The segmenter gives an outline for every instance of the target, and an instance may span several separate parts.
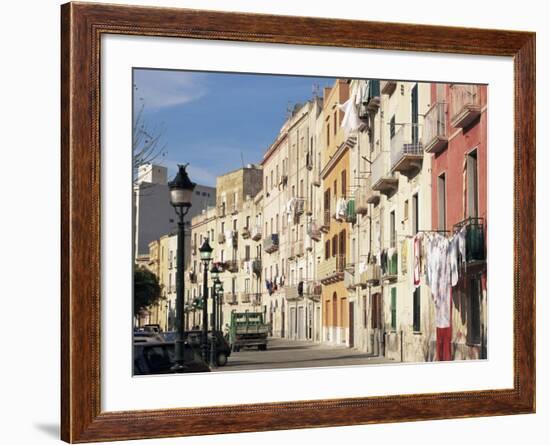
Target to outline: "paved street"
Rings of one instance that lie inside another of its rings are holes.
[[[229,358],[227,365],[214,370],[216,372],[263,369],[300,368],[309,367],[362,365],[369,364],[388,363],[388,359],[376,357],[372,357],[362,352],[342,346],[331,346],[315,344],[310,342],[270,338],[268,344],[268,348],[265,352],[254,349],[243,349],[239,352],[233,352]]]

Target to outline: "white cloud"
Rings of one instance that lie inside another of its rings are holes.
[[[157,110],[161,108],[169,107],[188,103],[203,97],[206,93],[206,89],[199,74],[179,71],[157,70],[136,70],[134,74],[134,83],[137,88],[135,99],[135,106],[140,107],[143,103],[147,110]]]

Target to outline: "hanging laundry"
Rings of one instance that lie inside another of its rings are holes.
[[[453,236],[449,242],[448,251],[448,256],[449,268],[450,280],[451,286],[455,286],[458,282],[458,248],[459,240],[458,236]]]
[[[344,104],[338,105],[339,109],[344,112],[344,116],[341,123],[341,128],[343,128],[345,133],[346,137],[353,132],[357,131],[361,127],[362,123],[358,116],[357,110],[353,98],[349,98]]]

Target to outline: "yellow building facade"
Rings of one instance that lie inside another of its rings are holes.
[[[344,80],[337,80],[332,88],[325,88],[323,106],[323,130],[324,148],[322,152],[322,166],[321,175],[323,187],[323,220],[321,224],[321,229],[324,233],[323,238],[324,251],[318,271],[318,277],[322,285],[322,298],[323,342],[335,344],[349,344],[350,309],[344,282],[344,271],[348,260],[349,244],[348,238],[349,230],[342,204],[348,196],[350,180],[350,161],[348,148],[345,142],[345,135],[341,125],[343,113],[338,106],[344,103],[349,97],[349,84]]]

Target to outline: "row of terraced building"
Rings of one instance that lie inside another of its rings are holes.
[[[482,358],[486,356],[486,316],[487,298],[486,265],[487,205],[486,201],[487,95],[486,86],[392,81],[338,79],[319,96],[295,107],[258,165],[249,165],[216,178],[216,205],[192,218],[189,239],[191,250],[186,267],[186,296],[190,326],[201,321],[193,304],[202,294],[202,269],[197,251],[206,236],[214,248],[214,260],[223,270],[222,326],[229,322],[231,311],[262,311],[275,337],[343,345],[402,361],[421,361]]]

